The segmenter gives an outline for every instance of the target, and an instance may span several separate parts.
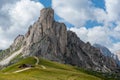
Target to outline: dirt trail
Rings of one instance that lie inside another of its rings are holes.
[[[29,67],[27,68],[26,68],[19,70],[13,72],[13,73],[17,73],[25,71],[31,69],[33,67]],[[36,65],[40,64],[39,63],[39,58],[35,56],[34,57],[36,60],[35,66]],[[46,69],[46,67],[42,65],[41,64],[42,69]],[[5,72],[5,74],[6,74],[6,73]],[[7,72],[7,74],[8,74],[8,73]]]
[[[39,58],[35,56],[34,57],[36,60],[35,66],[36,65],[40,64],[39,63]]]
[[[17,73],[25,71],[31,69],[31,67],[27,67],[29,68],[23,68],[25,69],[18,70],[12,73]],[[35,66],[36,65],[40,64],[39,63],[39,57],[38,59],[35,55],[34,57],[36,60]]]
[[[25,71],[31,69],[31,67],[27,68],[26,68],[19,70],[18,70],[12,73],[17,73]]]
[[[37,62],[34,64],[37,65],[39,64],[39,58],[35,56],[33,57],[35,58]],[[43,65],[39,65],[43,68],[41,69],[45,69],[47,68]]]
[[[42,69],[46,69],[46,67],[42,65],[41,64]]]

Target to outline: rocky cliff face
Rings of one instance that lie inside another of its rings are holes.
[[[64,23],[55,22],[54,19],[54,11],[52,9],[46,8],[42,10],[41,11],[41,15],[37,22],[34,23],[33,26],[30,27],[28,32],[26,33],[24,43],[26,43],[22,46],[25,46],[23,53],[23,55],[27,56],[28,55],[32,56],[33,55],[40,56],[50,60],[60,61],[60,63],[63,58],[63,56],[62,56],[65,52],[66,51],[67,39],[67,31],[66,27]]]
[[[73,65],[77,65],[84,68],[91,69],[96,71],[100,71],[105,72],[113,70],[117,67],[117,65],[114,59],[106,57],[100,52],[100,50],[92,46],[91,45],[89,42],[85,43],[79,39],[75,33],[71,31],[68,31],[67,38],[68,43],[67,46],[67,52],[65,56],[66,57],[66,61],[65,59],[66,63],[68,63]]]
[[[90,44],[89,42],[87,43],[85,43],[79,39],[75,33],[71,31],[67,31],[65,24],[63,23],[56,22],[54,19],[54,13],[53,9],[49,8],[45,8],[41,10],[41,15],[37,21],[32,25],[29,28],[28,32],[23,36],[24,35],[19,35],[15,40],[13,44],[10,46],[9,53],[11,53],[18,50],[21,49],[21,55],[24,57],[31,56],[35,56],[42,57],[46,59],[55,61],[59,62],[73,65],[89,69],[105,72],[109,72],[116,69],[117,68],[117,64],[116,63],[113,59],[105,57],[100,51],[101,50],[97,49]]]

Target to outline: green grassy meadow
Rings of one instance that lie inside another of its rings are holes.
[[[0,71],[0,80],[118,80],[120,79],[118,78],[115,79],[115,76],[114,75],[110,76],[107,75],[109,74],[105,74],[97,72],[85,70],[80,68],[68,65],[62,64],[55,62],[54,62],[40,58],[38,58],[38,60],[33,57],[30,57],[23,59],[16,63],[8,67],[4,68]],[[15,72],[18,71],[26,68],[19,68],[20,64],[21,65],[23,64],[29,64],[35,67],[30,67],[29,69],[19,72]],[[36,65],[37,60],[39,63]]]
[[[39,64],[37,65],[35,65],[36,61],[37,60],[33,57],[29,57],[27,58],[22,60],[17,63],[14,64],[8,67],[1,70],[0,73],[0,80],[103,80],[105,79],[95,76],[94,76],[85,72],[84,70],[80,70],[80,68],[78,71],[78,68],[68,65],[61,64],[59,63],[46,60],[39,58]],[[23,64],[29,64],[34,66],[27,70],[16,73],[13,72],[17,71],[22,69],[21,68],[17,68],[21,65]]]

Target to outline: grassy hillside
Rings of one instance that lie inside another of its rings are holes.
[[[60,64],[56,62],[53,62],[42,59],[39,59],[39,64],[37,65],[35,65],[37,61],[34,57],[31,57],[24,59],[19,62],[8,67],[1,70],[0,75],[0,80],[101,80],[100,78],[90,75],[87,74],[76,69],[74,69],[76,68],[68,65],[66,65]],[[15,72],[22,69],[18,68],[18,67],[23,64],[30,64],[34,66],[27,70],[16,73]]]

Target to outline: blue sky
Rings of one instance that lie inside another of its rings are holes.
[[[52,1],[50,0],[38,0],[46,7],[51,7],[52,5]]]
[[[92,0],[93,3],[95,7],[101,8],[105,10],[105,1],[103,0]]]
[[[120,12],[119,7],[120,9],[119,3],[120,5],[120,0],[0,0],[0,45],[0,49],[5,49],[10,46],[13,42],[16,36],[20,34],[24,34],[27,32],[29,25],[34,23],[38,18],[40,15],[40,10],[45,7],[49,7],[53,8],[55,12],[55,16],[54,16],[56,21],[65,23],[68,29],[74,31],[78,36],[82,40],[85,42],[89,42],[88,41],[92,44],[97,43],[109,48],[112,52],[114,52],[118,50],[120,50]]]

